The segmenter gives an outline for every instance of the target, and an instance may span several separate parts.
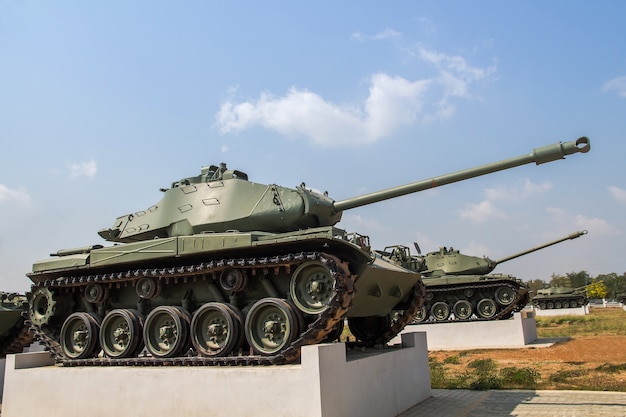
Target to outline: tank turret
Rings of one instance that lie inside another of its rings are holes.
[[[28,316],[35,334],[60,364],[71,366],[146,365],[249,365],[290,363],[298,359],[301,346],[336,339],[346,321],[360,345],[385,344],[415,318],[424,302],[425,290],[418,266],[397,264],[372,251],[368,236],[337,229],[342,211],[533,162],[539,164],[562,159],[569,154],[589,152],[590,142],[585,136],[573,142],[558,143],[533,150],[530,154],[337,202],[302,185],[295,188],[252,183],[244,172],[227,168],[226,163],[203,168],[198,176],[181,179],[163,191],[161,200],[149,208],[117,218],[112,227],[98,233],[113,246],[93,245],[56,251],[50,258],[35,262],[31,273],[27,274],[34,284],[28,298]],[[149,353],[138,357],[144,349]]]
[[[314,227],[333,226],[339,222],[343,211],[440,186],[531,163],[541,164],[558,160],[576,152],[587,153],[590,148],[589,139],[582,137],[575,141],[555,144],[535,149],[529,154],[380,191],[335,202],[325,194],[319,194],[306,188],[304,183],[293,189],[272,184],[266,185],[250,182],[247,175],[240,171],[227,169],[225,164],[203,168],[198,176],[175,181],[169,189],[163,189],[163,198],[156,204],[142,211],[118,217],[111,228],[99,231],[100,236],[106,240],[121,243],[209,232],[224,232],[228,230],[249,231],[264,231],[274,233],[293,231]]]

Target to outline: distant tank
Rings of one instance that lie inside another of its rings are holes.
[[[424,301],[424,287],[418,270],[403,268],[371,252],[369,237],[335,228],[343,211],[443,185],[530,163],[539,164],[563,159],[566,155],[589,152],[590,142],[585,138],[538,148],[529,154],[340,201],[307,189],[303,183],[294,189],[251,182],[243,171],[228,169],[225,164],[203,168],[199,175],[174,182],[158,203],[142,211],[118,217],[111,228],[99,231],[101,237],[117,244],[106,247],[96,245],[58,251],[50,258],[36,262],[28,276],[34,284],[29,295],[29,318],[39,340],[62,365],[248,365],[289,363],[298,360],[301,346],[335,339],[346,318],[353,334],[364,344],[386,344],[416,316]]]
[[[537,290],[537,293],[531,300],[533,307],[543,310],[550,309],[575,308],[582,306],[587,305],[589,301],[585,290],[589,286],[585,286],[576,288],[564,287],[551,287]]]
[[[0,292],[0,357],[4,357],[7,354],[16,353],[20,353],[34,341],[34,335],[26,324],[22,313],[26,311],[27,299],[25,295],[16,293]]]
[[[575,239],[588,233],[584,230],[573,233],[561,238],[498,260],[465,255],[452,248],[442,247],[439,251],[416,257],[413,261],[413,265],[422,265],[421,274],[426,287],[425,302],[414,319],[413,324],[433,322],[488,320],[496,320],[510,317],[513,313],[521,310],[529,301],[528,290],[521,280],[506,274],[491,274],[497,265],[565,241]],[[382,256],[391,260],[399,258],[397,253],[393,253],[400,248],[396,247],[390,251],[388,247]],[[406,254],[406,248],[398,253]]]

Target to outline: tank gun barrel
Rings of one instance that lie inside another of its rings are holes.
[[[346,210],[421,191],[443,185],[449,184],[519,166],[534,162],[538,165],[562,159],[567,155],[578,153],[587,153],[590,149],[590,140],[586,137],[582,137],[574,141],[562,142],[533,149],[532,153],[460,171],[391,188],[347,199],[334,202],[333,206],[336,213]]]
[[[496,261],[494,261],[494,267],[499,264],[525,255],[542,249],[553,245],[557,244],[566,240],[572,240],[584,235],[588,233],[587,229],[586,230],[578,231],[570,234],[564,237],[550,242],[542,245],[537,246],[528,250],[523,251]]]

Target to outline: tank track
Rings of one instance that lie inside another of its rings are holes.
[[[27,347],[31,345],[35,338],[35,334],[30,330],[29,326],[23,318],[20,318],[20,322],[11,330],[11,334],[5,337],[3,337],[0,343],[0,355],[3,357],[8,354],[21,353]]]
[[[160,277],[166,280],[194,279],[234,266],[252,270],[252,274],[268,268],[293,268],[304,261],[318,260],[326,264],[335,278],[335,294],[328,306],[293,343],[274,355],[266,356],[247,354],[239,351],[237,355],[222,357],[209,357],[199,356],[191,350],[187,351],[187,356],[171,358],[156,358],[149,356],[133,358],[113,359],[104,357],[81,359],[68,359],[63,355],[61,346],[57,339],[58,330],[45,325],[39,327],[31,325],[30,329],[59,365],[66,366],[237,366],[278,365],[290,363],[299,360],[301,347],[322,342],[329,333],[343,321],[354,296],[354,283],[357,277],[350,272],[347,263],[330,254],[314,252],[306,252],[261,258],[245,258],[229,259],[179,267],[151,269],[138,269],[117,273],[63,278],[41,282],[32,287],[46,287],[50,289],[78,287],[94,282],[116,285],[130,283],[144,277]]]
[[[507,318],[515,312],[520,311],[528,303],[529,299],[527,290],[520,286],[514,285],[509,282],[495,282],[491,283],[479,283],[450,287],[441,286],[440,288],[430,287],[426,287],[426,291],[433,294],[433,300],[439,294],[451,294],[468,290],[476,291],[477,290],[493,289],[495,295],[495,289],[506,286],[514,290],[516,297],[511,303],[492,317],[488,318],[479,317],[475,311],[469,319],[462,320],[449,318],[445,320],[437,321],[438,320],[430,321],[426,319],[420,322],[415,320],[410,324],[430,324],[456,322],[489,321],[499,320]],[[498,304],[495,298],[490,298],[494,301]],[[426,313],[430,316],[430,312]]]

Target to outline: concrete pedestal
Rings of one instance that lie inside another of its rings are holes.
[[[407,326],[402,333],[420,331],[426,331],[429,350],[460,350],[490,348],[517,348],[524,347],[537,340],[536,322],[533,312],[524,311],[520,313],[515,313],[513,319],[490,321],[458,322],[449,322],[413,325]],[[394,338],[390,343],[398,342]]]
[[[570,315],[583,316],[589,314],[589,305],[572,308],[550,309],[545,309],[533,308],[535,313],[536,317],[544,317],[557,316]]]
[[[413,332],[402,335],[402,346],[363,352],[347,352],[344,343],[303,346],[301,364],[261,367],[85,367],[66,368],[54,366],[46,352],[28,353],[7,356],[2,417],[44,416],[55,417],[168,416],[251,416],[328,417],[351,416],[394,417],[431,396],[426,334]]]

